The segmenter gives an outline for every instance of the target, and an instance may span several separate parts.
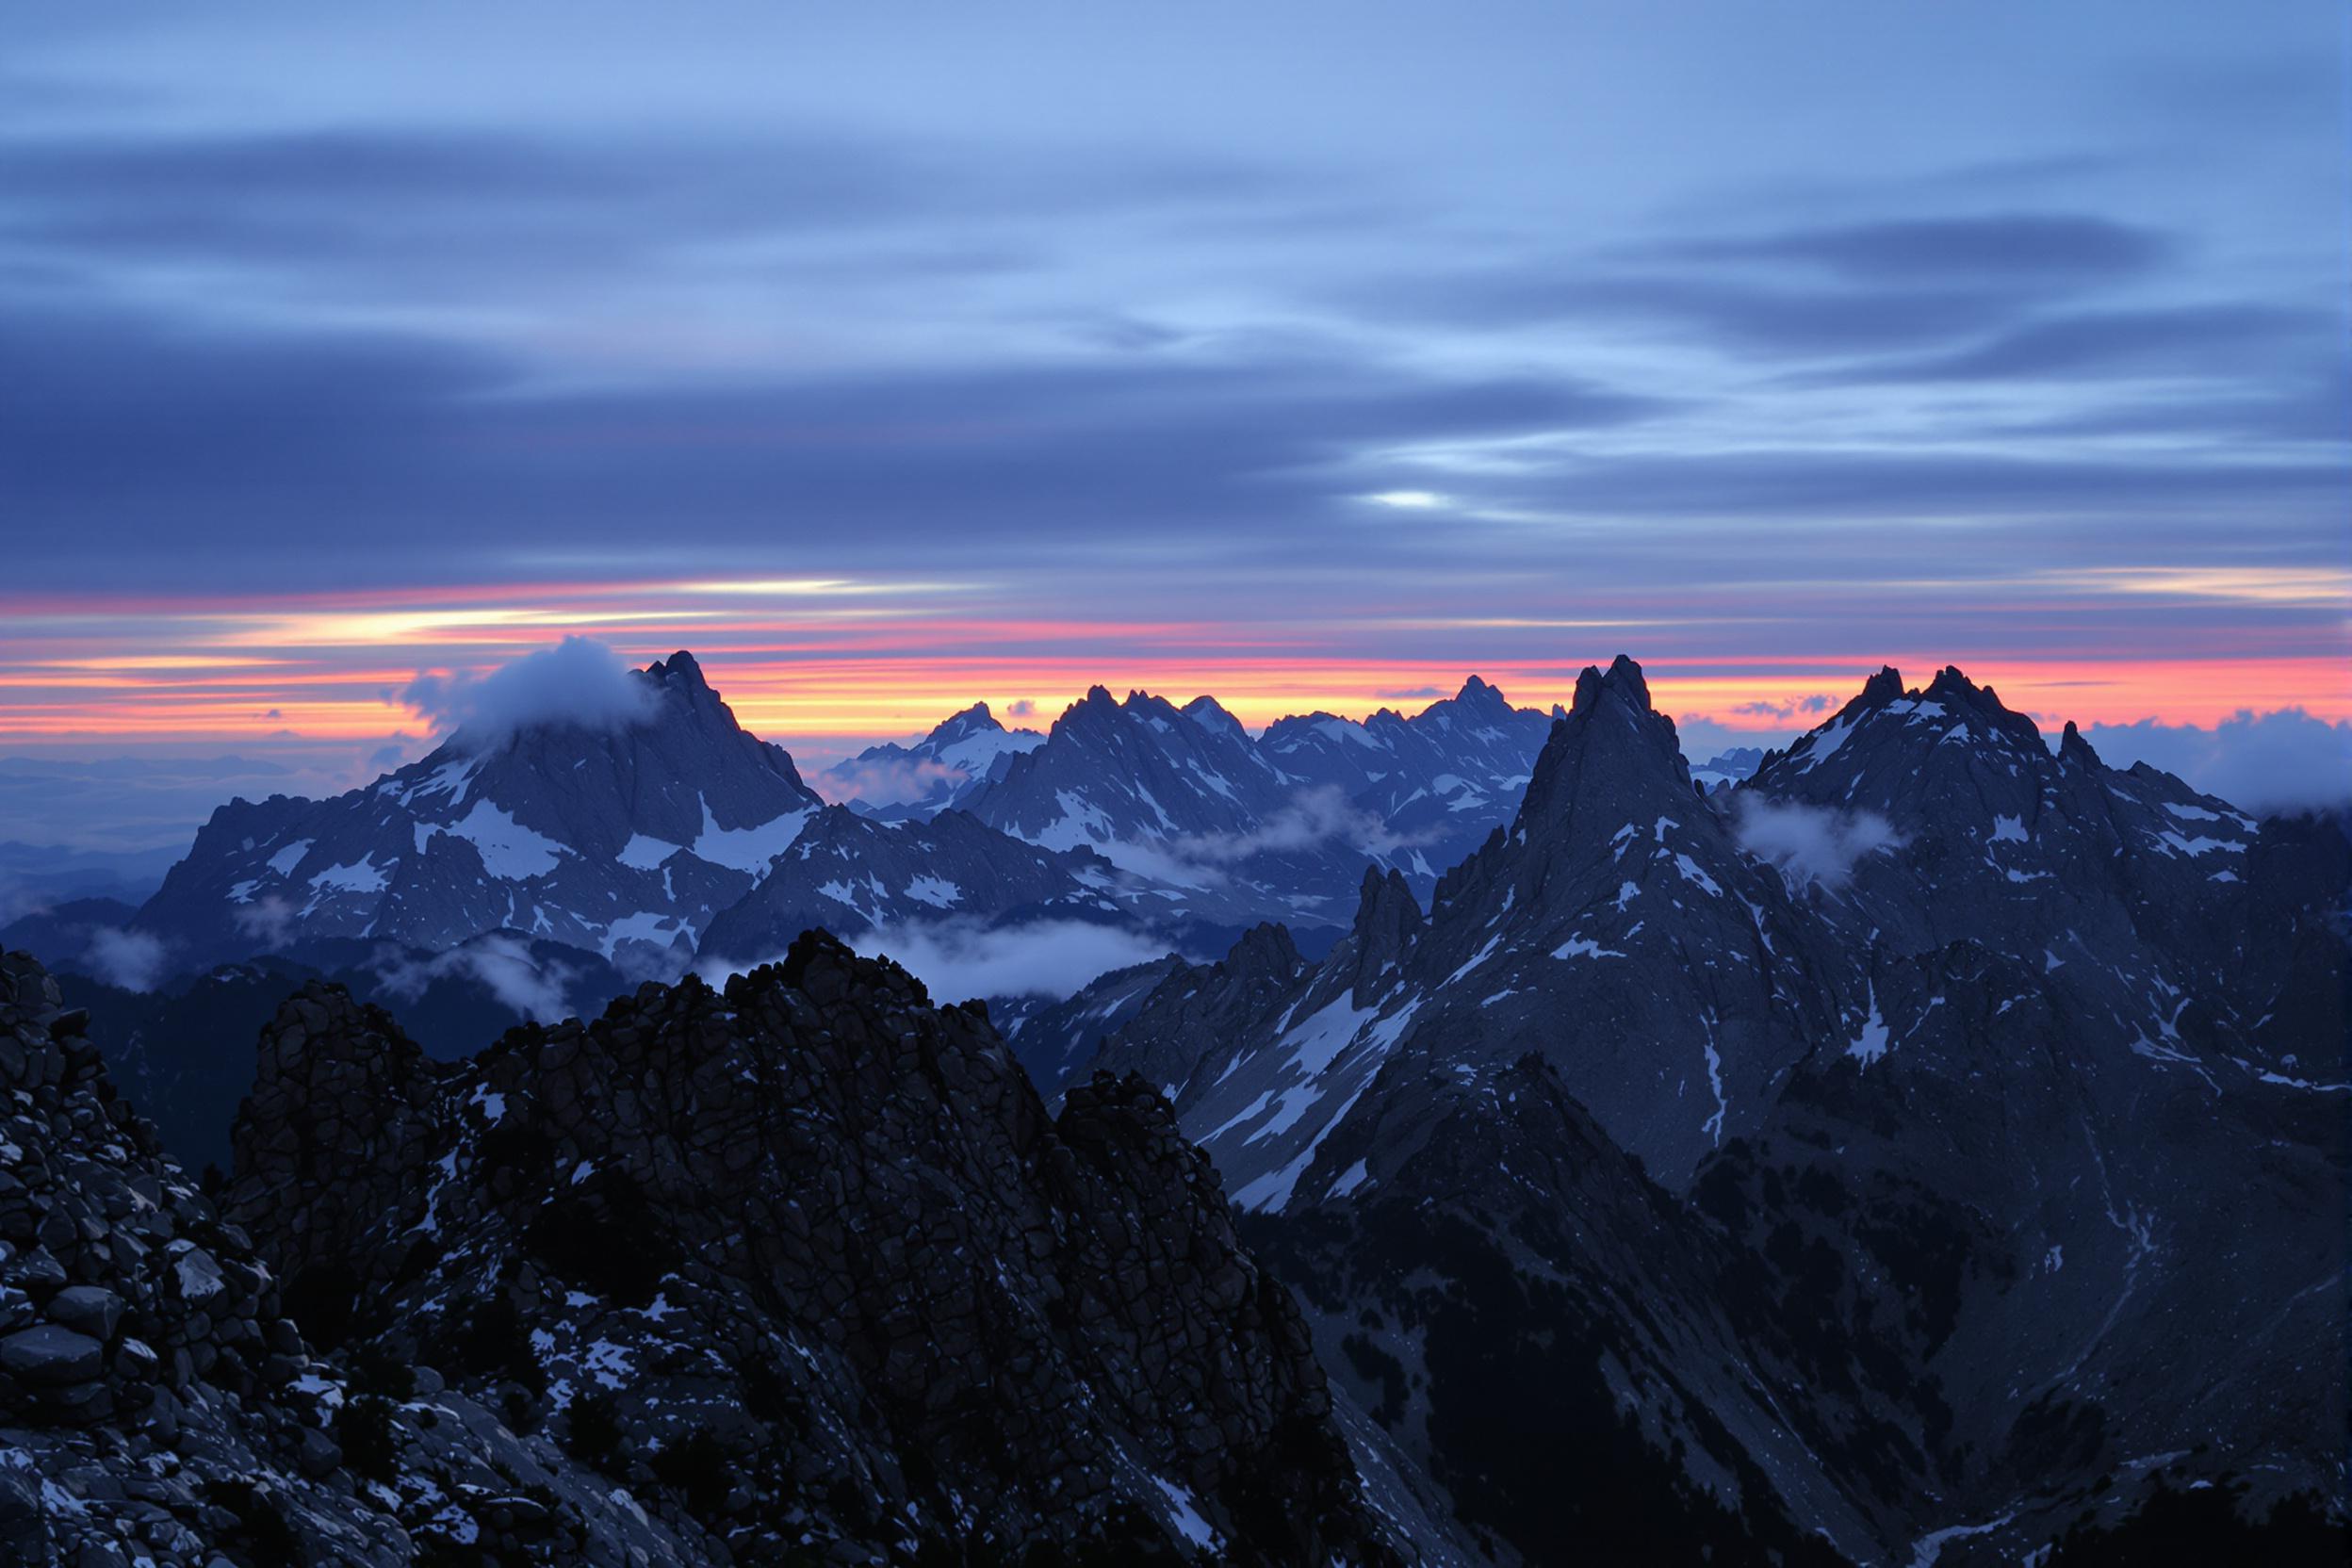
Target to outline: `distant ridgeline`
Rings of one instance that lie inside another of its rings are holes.
[[[1519,710],[1480,679],[1414,716],[1287,718],[1253,739],[1217,703],[1092,691],[1040,735],[967,709],[914,745],[876,747],[821,775],[829,805],[678,655],[646,668],[634,722],[468,737],[347,796],[224,806],[143,907],[63,910],[1,931],[70,972],[53,982],[13,959],[20,1049],[45,1051],[19,1148],[42,1150],[0,1195],[0,1322],[44,1336],[0,1368],[29,1462],[0,1469],[0,1524],[168,1560],[348,1549],[361,1561],[966,1561],[2072,1563],[2148,1560],[2152,1540],[2223,1560],[2344,1561],[2350,842],[2340,819],[2255,819],[2152,768],[2110,769],[2069,726],[2058,744],[1953,669],[1915,689],[1888,669],[1788,749],[1689,761],[1632,662],[1584,672],[1569,710]],[[907,956],[952,950],[987,1009],[934,1008],[921,985],[840,944]],[[87,977],[100,942],[140,941],[165,977],[143,992]],[[168,1269],[175,1234],[204,1250],[242,1304],[226,1317]],[[1076,993],[1028,978],[1013,954],[1119,954]],[[163,1453],[183,1468],[170,1496],[110,1489]],[[185,1164],[224,1168],[209,1197],[170,1168],[119,1084]],[[66,1282],[120,1297],[108,1319]]]

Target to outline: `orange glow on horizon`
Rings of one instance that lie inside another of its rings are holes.
[[[706,672],[747,728],[788,744],[797,736],[895,736],[920,731],[975,700],[988,700],[1005,723],[1043,728],[1090,685],[1152,691],[1178,702],[1211,694],[1252,729],[1286,715],[1322,710],[1360,718],[1381,707],[1415,712],[1478,672],[1523,707],[1568,702],[1581,661],[1436,669],[1421,664],[1195,654],[1095,661],[1068,657],[780,660],[716,654],[703,656]],[[0,675],[0,738],[256,738],[285,732],[314,740],[373,740],[426,727],[392,695],[413,672],[287,670],[262,678],[230,674],[148,679],[135,673]],[[2209,726],[2240,710],[2302,707],[2321,718],[2352,718],[2338,667],[2322,660],[2272,659],[2222,661],[2066,661],[1963,662],[1968,674],[2042,723],[2127,723],[2145,718]],[[1643,662],[1655,701],[1665,712],[1762,734],[1808,728],[1852,695],[1874,664],[1837,660],[1777,660],[1752,669],[1685,674],[1669,659]],[[1913,685],[1933,678],[1936,659],[1890,658]]]
[[[129,742],[373,741],[429,728],[398,694],[422,669],[479,673],[572,633],[601,638],[637,664],[690,646],[746,727],[781,743],[916,734],[974,700],[988,700],[1005,721],[1042,728],[1090,685],[1150,690],[1180,702],[1210,693],[1250,727],[1317,709],[1361,717],[1382,706],[1413,712],[1478,673],[1524,707],[1568,702],[1579,669],[1623,649],[1642,661],[1658,705],[1674,715],[1766,735],[1805,729],[1848,699],[1880,662],[1894,662],[1915,685],[1950,662],[2042,722],[2213,724],[2238,711],[2300,708],[2323,719],[2352,719],[2344,625],[2182,617],[2099,622],[2120,596],[2145,612],[2149,581],[2067,590],[2086,597],[2009,606],[2003,641],[1981,650],[1928,647],[1861,656],[1837,648],[1813,622],[1627,613],[1493,620],[1358,609],[1255,620],[1046,614],[964,585],[766,578],[627,583],[537,582],[244,596],[0,596],[0,743]],[[1737,652],[1742,645],[1785,649],[1802,635],[1820,652]],[[2092,627],[2111,628],[2110,645],[2095,646]]]

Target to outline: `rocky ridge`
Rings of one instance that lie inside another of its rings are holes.
[[[1359,1494],[1296,1307],[1238,1249],[1215,1175],[1147,1085],[1103,1077],[1078,1087],[1053,1120],[979,1009],[934,1009],[905,972],[811,933],[786,958],[713,990],[694,978],[620,1001],[596,1021],[518,1030],[470,1063],[431,1063],[375,1016],[323,989],[296,998],[266,1038],[227,1204],[302,1297],[351,1302],[345,1353],[438,1364],[453,1385],[595,1460],[713,1560],[773,1561],[794,1550],[877,1562],[945,1544],[1014,1561],[1111,1543],[1132,1561],[1215,1553],[1239,1562],[1390,1561]],[[727,1480],[662,1503],[666,1455],[699,1454]]]
[[[264,1036],[256,1090],[237,1125],[237,1175],[217,1202],[185,1179],[122,1098],[47,976],[21,954],[0,966],[0,1068],[12,1102],[0,1127],[0,1557],[74,1563],[629,1563],[1200,1560],[1382,1565],[1398,1560],[1359,1490],[1296,1307],[1237,1246],[1216,1178],[1146,1085],[1098,1078],[1051,1120],[978,1009],[933,1009],[905,973],[815,937],[728,988],[646,987],[592,1023],[519,1029],[470,1064],[431,1061],[380,1011],[316,983],[286,1004]]]

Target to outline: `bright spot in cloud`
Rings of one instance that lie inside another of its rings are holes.
[[[1398,509],[1414,510],[1432,509],[1445,504],[1445,498],[1433,492],[1415,490],[1399,490],[1369,494],[1364,498],[1376,504]]]

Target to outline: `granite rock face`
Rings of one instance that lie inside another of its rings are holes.
[[[979,1008],[934,1009],[910,977],[814,933],[719,993],[693,978],[617,1002],[596,1022],[517,1030],[471,1063],[438,1065],[400,1038],[388,1019],[321,987],[292,1000],[263,1039],[259,1080],[237,1128],[237,1172],[227,1204],[303,1302],[328,1302],[347,1358],[434,1366],[451,1388],[583,1456],[713,1560],[888,1560],[914,1549],[982,1550],[1012,1562],[1070,1551],[1291,1563],[1393,1560],[1363,1500],[1295,1303],[1240,1250],[1217,1176],[1143,1081],[1102,1077],[1074,1088],[1053,1120]]]

